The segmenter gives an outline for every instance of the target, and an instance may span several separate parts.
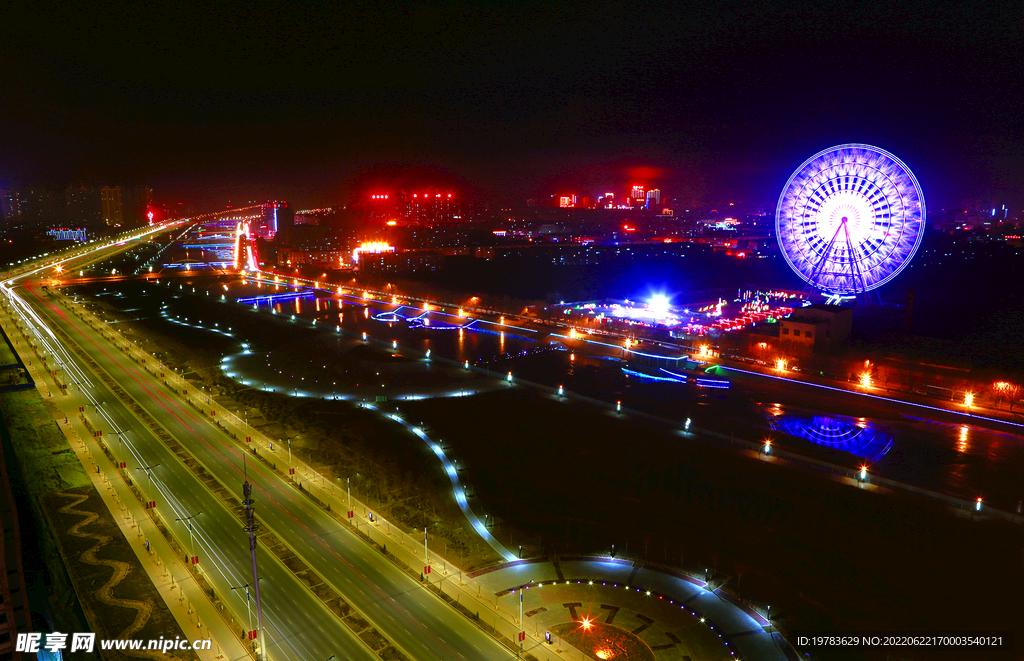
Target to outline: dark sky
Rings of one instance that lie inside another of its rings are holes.
[[[150,183],[159,196],[289,197],[298,204],[335,203],[358,181],[435,176],[481,194],[596,193],[637,183],[660,186],[665,194],[716,204],[726,199],[771,206],[791,172],[811,153],[842,142],[868,142],[892,151],[916,172],[931,207],[957,206],[965,199],[1024,205],[1024,5],[1020,2],[597,2],[416,3],[324,2],[103,3],[66,1],[34,4],[31,14],[9,12],[0,49],[0,187],[42,183]]]

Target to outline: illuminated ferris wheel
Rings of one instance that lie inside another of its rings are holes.
[[[780,198],[776,216],[777,237],[787,262],[808,285],[834,297],[855,295],[875,289],[894,278],[910,261],[922,241],[925,218],[925,203],[920,186],[910,169],[895,156],[877,147],[859,144],[845,144],[819,152],[803,163],[789,179]]]

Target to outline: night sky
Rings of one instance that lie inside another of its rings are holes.
[[[116,4],[99,2],[34,3],[31,16],[8,9],[0,52],[0,186],[148,183],[165,202],[177,195],[219,201],[278,196],[303,204],[337,203],[360,184],[434,180],[457,186],[469,195],[518,197],[565,192],[590,195],[640,182],[697,204],[737,203],[772,207],[790,172],[816,151],[844,142],[867,142],[894,152],[916,172],[931,208],[956,207],[967,200],[1024,205],[1024,6],[1019,2],[846,2],[570,3],[550,2],[393,4],[333,2]]]

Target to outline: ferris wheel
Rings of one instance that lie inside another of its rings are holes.
[[[776,213],[776,232],[784,256],[791,267],[808,285],[834,297],[855,295],[872,290],[893,279],[909,263],[922,241],[925,218],[925,202],[920,186],[910,169],[894,155],[876,147],[860,144],[844,144],[819,152],[803,163],[790,178],[781,195]]]

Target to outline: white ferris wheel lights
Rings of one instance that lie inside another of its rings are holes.
[[[889,152],[869,145],[845,144],[819,152],[803,163],[788,181],[780,197],[776,217],[777,236],[784,256],[797,275],[813,287],[832,295],[853,295],[874,289],[891,280],[908,264],[920,245],[925,221],[925,202],[917,179],[905,164]]]

